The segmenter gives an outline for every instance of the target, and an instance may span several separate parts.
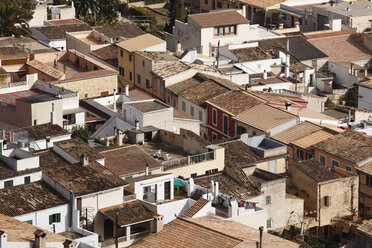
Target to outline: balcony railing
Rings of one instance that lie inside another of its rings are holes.
[[[164,170],[167,170],[172,169],[176,167],[186,166],[203,162],[205,161],[214,160],[214,151],[212,151],[210,152],[203,153],[201,154],[193,155],[177,159],[162,162]]]

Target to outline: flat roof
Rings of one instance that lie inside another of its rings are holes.
[[[39,181],[21,185],[5,188],[0,191],[0,213],[11,217],[18,216],[62,205],[68,204],[68,201],[61,196],[49,186]],[[2,228],[0,225],[0,229]]]
[[[166,109],[170,108],[170,107],[156,100],[151,100],[153,101],[144,101],[134,102],[130,102],[124,103],[138,110],[143,113],[145,113],[159,110]]]

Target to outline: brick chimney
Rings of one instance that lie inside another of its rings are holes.
[[[47,235],[43,230],[39,229],[37,229],[34,233],[35,238],[35,242],[34,247],[37,248],[46,248],[46,235]]]

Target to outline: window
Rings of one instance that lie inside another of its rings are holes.
[[[298,21],[299,21],[299,25],[302,26],[303,23],[302,18],[299,18]]]
[[[328,196],[324,196],[323,199],[323,206],[327,207],[330,206],[330,197]]]
[[[366,175],[366,184],[368,187],[372,187],[372,176]]]
[[[352,168],[350,166],[346,165],[345,164],[345,168],[346,170],[351,172],[352,170]]]
[[[192,106],[190,106],[190,115],[194,117],[194,107]]]
[[[197,177],[197,173],[192,173],[190,176],[193,178]]]
[[[320,161],[321,164],[325,165],[326,163],[326,157],[324,155],[320,155],[319,157]]]
[[[129,77],[130,80],[132,80],[132,72],[130,72]]]
[[[7,180],[9,181],[4,181],[4,188],[12,187],[13,185],[13,180]]]
[[[157,87],[157,81],[155,78],[153,81],[153,89],[155,89],[156,91]]]
[[[203,114],[202,111],[199,110],[199,119],[201,122],[203,118]]]
[[[123,57],[123,50],[120,50],[120,56]]]
[[[24,222],[27,223],[31,225],[33,224],[33,221],[32,220],[28,220]]]
[[[339,167],[339,162],[335,160],[332,160],[332,164],[331,162],[333,168],[335,166]]]
[[[61,222],[61,215],[60,213],[56,213],[56,214],[49,215],[49,225],[51,225],[53,223],[57,223]]]
[[[34,122],[34,126],[38,125],[37,124],[37,120],[35,118]]]
[[[222,8],[222,2],[217,1],[219,2],[217,2],[217,7],[220,8]]]
[[[146,80],[146,87],[149,88],[150,88],[149,80],[147,78]]]
[[[143,59],[142,64],[143,68],[145,65],[145,61]]]
[[[124,76],[124,68],[123,67],[119,67],[119,74],[122,76]]]
[[[215,27],[214,30],[214,35],[217,36],[233,35],[236,34],[236,26],[234,25],[228,25],[230,26],[225,26]]]
[[[343,199],[344,197],[343,202],[346,203],[349,201],[349,192],[347,191],[345,191],[343,197]]]
[[[271,219],[267,219],[267,228],[271,228]]]
[[[125,179],[131,179],[132,177],[133,176],[129,176],[125,177]]]
[[[217,135],[214,133],[212,133],[212,141],[216,141],[217,139]]]
[[[182,102],[182,111],[185,112],[186,112],[186,103],[184,102]]]
[[[216,173],[218,172],[218,169],[213,169],[205,171],[205,173],[206,175]]]
[[[302,160],[304,159],[304,152],[302,150],[298,149],[297,150],[297,159]]]
[[[271,196],[266,196],[266,205],[270,205],[271,203]]]
[[[206,0],[204,1],[207,6],[208,4],[208,0]]]
[[[217,110],[213,109],[212,110],[212,123],[215,125],[217,125]]]
[[[286,17],[286,14],[282,14],[282,19],[284,20],[288,19]]]
[[[132,55],[130,53],[129,58],[130,63],[132,60]]]
[[[24,176],[24,184],[28,184],[32,181],[31,180],[30,176],[26,176],[25,178]]]
[[[313,157],[312,153],[310,153],[306,152],[305,155],[306,160],[307,159],[311,159]]]
[[[226,134],[228,134],[229,129],[228,124],[228,116],[224,115],[223,116],[223,132]]]
[[[137,74],[137,83],[141,83],[141,75]]]

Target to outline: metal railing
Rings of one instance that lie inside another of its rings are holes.
[[[211,160],[214,160],[214,151],[212,151],[210,152],[203,153],[201,154],[193,155],[168,161],[163,161],[162,163],[164,170],[168,170],[177,167],[186,166],[203,162]]]
[[[27,82],[25,81],[21,81],[23,82],[12,82],[1,84],[0,83],[0,88],[9,88],[14,87],[23,86],[27,85]]]

